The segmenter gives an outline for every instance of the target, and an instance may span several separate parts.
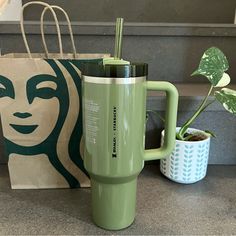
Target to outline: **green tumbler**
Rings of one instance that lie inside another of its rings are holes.
[[[113,65],[107,65],[85,64],[82,77],[83,89],[83,129],[85,140],[84,159],[85,167],[91,178],[92,204],[92,213],[95,224],[105,229],[114,230],[119,230],[129,226],[134,220],[135,215],[136,195],[137,178],[144,166],[144,161],[160,159],[169,155],[174,147],[175,139],[176,124],[178,97],[178,93],[175,87],[169,82],[155,81],[146,81],[147,73],[147,64]],[[157,149],[145,150],[146,97],[147,90],[166,91],[166,97],[165,138],[163,147]]]

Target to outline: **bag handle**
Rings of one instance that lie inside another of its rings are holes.
[[[22,8],[20,22],[21,31],[23,39],[27,52],[29,56],[29,58],[32,58],[32,56],[27,39],[26,37],[24,25],[24,12],[25,8],[31,5],[41,5],[46,7],[50,10],[52,14],[56,25],[57,35],[58,35],[59,49],[61,57],[63,58],[63,52],[62,45],[61,34],[58,20],[56,14],[53,9],[50,5],[44,2],[38,1],[31,1],[33,2],[29,2],[23,5]]]
[[[74,60],[75,59],[77,54],[74,40],[72,28],[70,19],[68,15],[64,9],[60,7],[55,5],[51,5],[52,10],[53,9],[56,9],[62,12],[64,15],[66,19],[68,27],[71,40],[72,46]],[[40,23],[41,31],[42,40],[45,51],[46,57],[47,59],[49,56],[49,54],[47,46],[45,39],[44,26],[44,16],[47,10],[51,10],[50,9],[49,7],[45,7],[41,15]],[[61,38],[61,35],[58,36]]]

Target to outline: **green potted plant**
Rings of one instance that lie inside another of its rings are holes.
[[[224,87],[230,83],[230,77],[226,72],[229,67],[227,59],[221,50],[214,47],[212,47],[205,51],[201,59],[198,69],[192,73],[192,76],[197,75],[202,75],[206,77],[210,83],[209,92],[203,100],[194,114],[180,127],[176,131],[176,144],[172,154],[168,157],[161,160],[160,169],[163,174],[168,178],[176,182],[187,184],[194,183],[204,178],[206,174],[208,162],[210,143],[210,138],[215,135],[211,131],[206,131],[190,128],[197,117],[211,104],[216,101],[220,102],[226,110],[235,115],[236,115],[236,91]],[[209,96],[214,96],[214,101],[209,101]],[[162,131],[162,141],[164,134]]]

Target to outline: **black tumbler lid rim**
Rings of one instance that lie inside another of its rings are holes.
[[[85,62],[82,67],[82,75],[88,76],[101,77],[119,78],[138,77],[147,76],[148,72],[148,64],[144,63],[134,63],[122,65],[118,64],[110,64],[104,65],[101,63]]]

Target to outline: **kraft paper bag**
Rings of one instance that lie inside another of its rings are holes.
[[[9,159],[8,164],[12,188],[43,188],[88,187],[89,183],[88,175],[83,166],[82,155],[82,125],[81,102],[81,90],[80,67],[84,60],[80,59],[75,61],[50,59],[46,60],[41,59],[13,58],[0,58],[0,112],[6,153]]]
[[[90,187],[90,182],[89,177],[83,165],[82,113],[81,112],[82,101],[81,86],[81,68],[84,62],[91,61],[95,63],[102,63],[102,58],[109,55],[101,54],[74,54],[75,59],[67,59],[73,56],[69,54],[66,55],[61,51],[59,55],[53,54],[47,54],[51,59],[43,59],[40,54],[33,55],[28,50],[28,54],[12,54],[3,56],[0,60],[0,114],[5,146],[5,151],[8,159],[8,163],[11,185],[13,189],[69,188],[82,187]],[[43,3],[45,7],[49,8],[49,4]],[[61,57],[65,59],[54,59]],[[26,57],[30,54],[30,58]]]

